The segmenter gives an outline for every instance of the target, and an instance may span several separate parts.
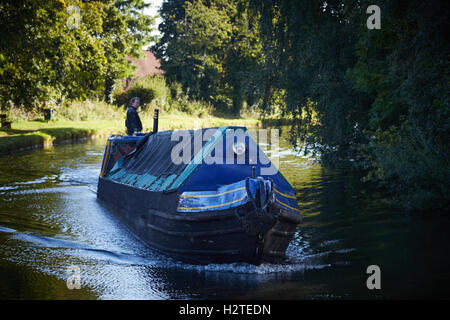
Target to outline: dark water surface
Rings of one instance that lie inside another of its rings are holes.
[[[46,150],[33,150],[0,157],[0,299],[266,299],[450,298],[450,244],[449,219],[444,217],[410,215],[390,209],[381,196],[362,187],[356,179],[345,173],[329,171],[312,162],[308,157],[300,156],[283,141],[280,151],[281,170],[296,190],[304,219],[287,251],[288,259],[285,264],[255,266],[241,263],[237,264],[198,266],[178,262],[148,248],[123,227],[96,199],[97,178],[100,170],[105,141],[95,140],[82,143],[57,146]],[[379,265],[381,272],[381,290],[369,290],[365,284],[369,275],[365,272],[369,265]],[[79,266],[81,289],[67,289],[68,266]]]

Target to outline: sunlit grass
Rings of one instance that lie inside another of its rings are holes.
[[[77,121],[59,120],[45,121],[39,120],[29,121],[31,120],[17,121],[12,123],[11,129],[0,129],[0,154],[4,154],[16,150],[33,147],[46,147],[65,140],[75,140],[90,137],[106,137],[111,134],[125,134],[125,113],[118,119]],[[228,125],[254,127],[261,126],[260,120],[256,119],[230,119],[211,116],[200,118],[179,112],[171,114],[172,113],[161,112],[159,119],[159,130],[189,129],[193,129],[205,127],[228,126]],[[143,131],[147,132],[153,129],[153,120],[151,114],[143,112],[141,118],[143,125]]]

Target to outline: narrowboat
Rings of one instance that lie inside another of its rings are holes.
[[[155,131],[139,136],[112,136],[108,138],[98,184],[97,198],[131,231],[151,247],[183,262],[197,264],[245,262],[257,265],[264,263],[277,263],[284,260],[286,249],[292,239],[301,220],[301,216],[293,188],[260,148],[245,127],[233,127],[228,126],[193,130]]]

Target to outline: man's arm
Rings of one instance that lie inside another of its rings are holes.
[[[140,118],[137,112],[135,113],[136,117],[137,131],[141,132],[143,128]]]

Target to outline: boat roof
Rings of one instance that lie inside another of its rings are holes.
[[[258,151],[259,156],[265,157],[266,163],[270,161],[259,149],[256,143],[247,133],[247,128],[238,126],[225,126],[192,130],[162,131],[145,135],[137,144],[135,150],[128,155],[120,159],[105,177],[118,182],[153,191],[173,191],[212,190],[217,189],[218,186],[235,182],[251,175],[251,167],[256,167],[257,174],[263,164],[261,162],[240,164],[205,164],[205,158],[213,153],[221,140],[226,142],[221,145],[231,145],[234,141],[227,141],[227,131],[241,129],[240,134],[246,135],[245,142],[248,150],[248,145],[252,144]],[[284,190],[292,188],[283,176],[278,172],[273,178],[278,181],[277,185],[284,186]],[[189,155],[180,163],[174,162],[172,157],[174,152],[179,152],[181,149]],[[202,143],[190,143],[196,139]],[[205,139],[205,135],[210,136]]]

